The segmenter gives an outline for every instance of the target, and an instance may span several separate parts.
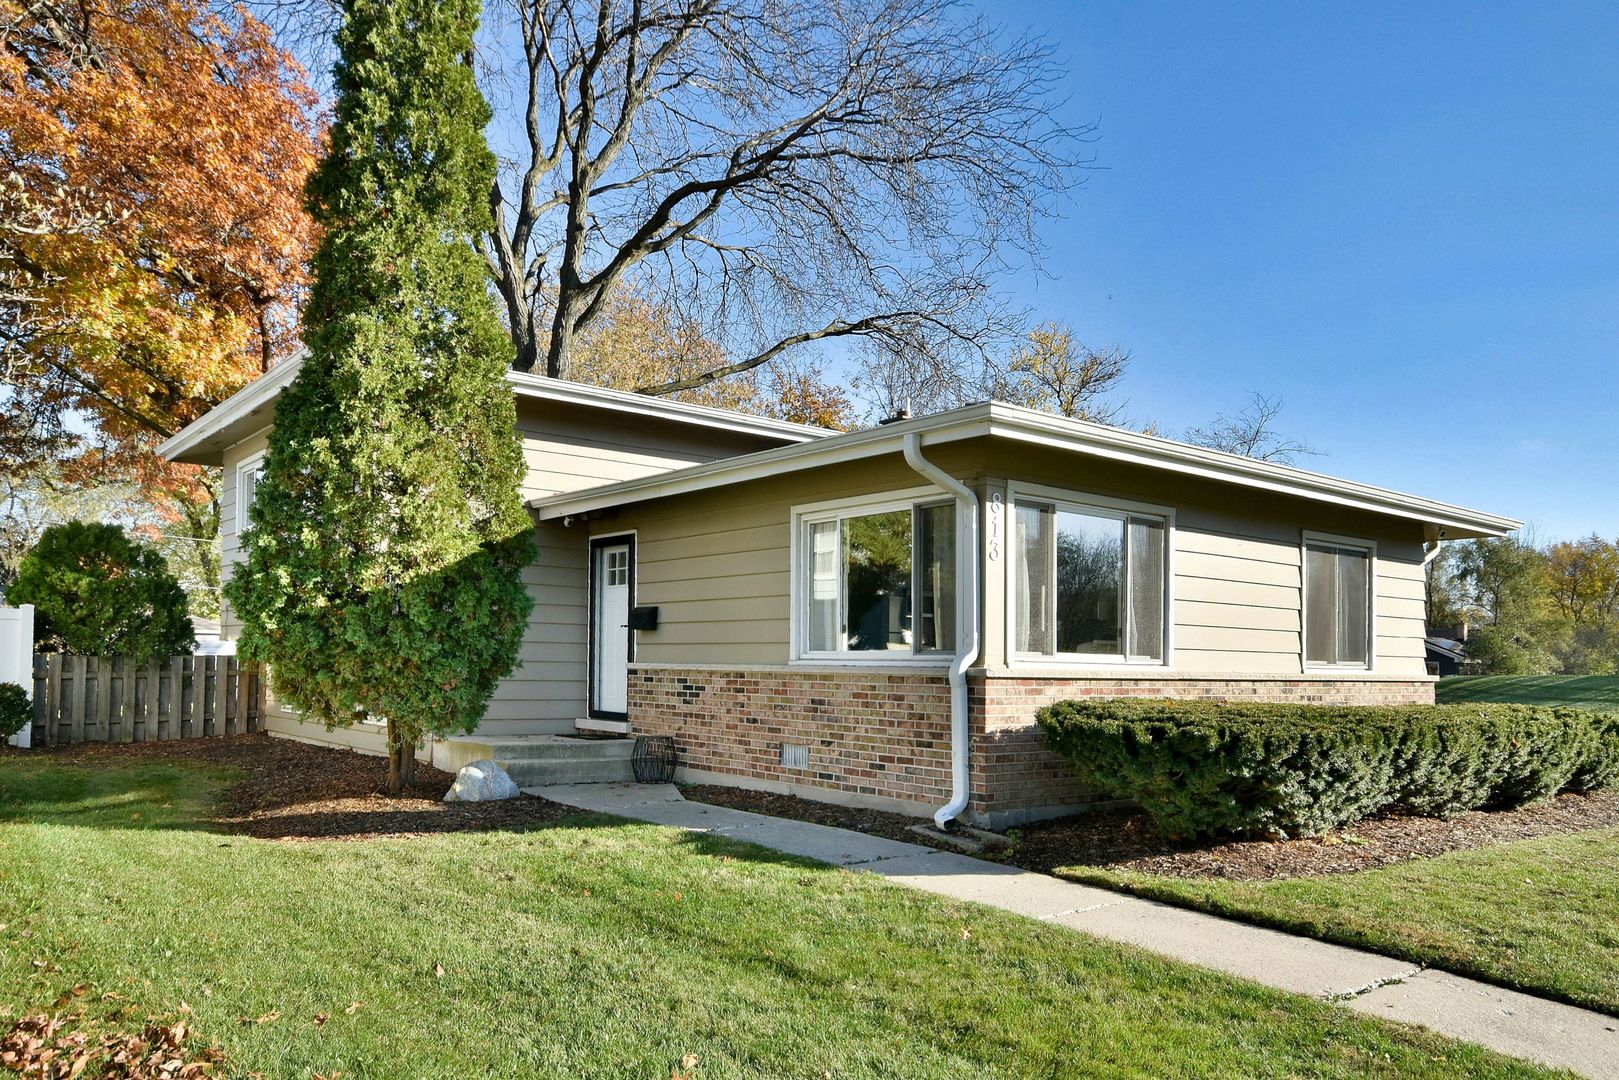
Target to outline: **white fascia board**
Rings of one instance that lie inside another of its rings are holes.
[[[517,395],[657,418],[798,443],[835,435],[835,430],[755,416],[748,414],[567,381],[509,370],[507,379]]]
[[[571,404],[756,436],[794,444],[824,438],[837,433],[828,429],[598,387],[509,370],[506,379],[518,396]],[[158,446],[155,452],[168,460],[183,461],[198,448],[275,401],[299,370],[305,351],[301,350]],[[226,445],[207,448],[222,453]],[[252,430],[262,430],[262,423]]]
[[[994,436],[1206,479],[1402,518],[1459,534],[1498,536],[1521,527],[1522,522],[1346,480],[1147,435],[995,402],[972,405],[958,410],[831,437],[811,445],[783,448],[532,501],[528,504],[545,521],[650,499],[689,493],[899,451],[905,433],[918,431],[925,446],[972,437]]]
[[[553,520],[649,499],[691,493],[800,471],[902,452],[903,436],[910,431],[922,431],[924,446],[989,435],[989,405],[983,404],[932,416],[833,436],[810,443],[769,450],[565,494],[534,499],[528,504],[540,520]]]
[[[1305,470],[1110,427],[1057,417],[995,402],[992,433],[1000,436],[1203,478],[1418,521],[1441,528],[1497,537],[1522,527],[1521,521]]]
[[[274,402],[284,388],[292,382],[301,366],[304,353],[302,349],[273,368],[157,446],[153,452],[166,460],[186,462],[189,454],[218,433],[225,431]],[[261,423],[254,430],[261,430],[265,425]],[[191,463],[206,464],[210,462],[199,461]],[[233,438],[232,444],[242,440]],[[215,448],[222,452],[226,447]]]

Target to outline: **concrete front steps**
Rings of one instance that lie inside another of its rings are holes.
[[[485,737],[461,736],[436,741],[432,748],[432,761],[436,767],[452,773],[471,762],[488,759],[496,760],[520,787],[564,784],[633,782],[632,756],[634,741],[626,738],[590,738],[552,734]]]

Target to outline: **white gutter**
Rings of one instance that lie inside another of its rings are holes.
[[[1439,555],[1444,543],[1443,537],[1439,537],[1432,542],[1432,546],[1428,548],[1421,563],[1422,568],[1425,570]]]
[[[979,499],[968,486],[922,457],[920,433],[905,433],[903,444],[904,459],[913,470],[955,496],[957,524],[956,617],[959,646],[949,669],[951,688],[951,741],[952,793],[950,801],[934,813],[934,822],[943,829],[966,809],[970,795],[969,751],[970,739],[969,698],[966,671],[979,657],[979,554],[978,533]]]
[[[683,494],[896,452],[905,435],[919,432],[931,446],[951,439],[1000,438],[1258,490],[1412,520],[1464,536],[1498,536],[1522,526],[1522,522],[1351,481],[995,402],[970,405],[956,410],[623,481],[529,500],[542,521],[624,505],[641,500]]]

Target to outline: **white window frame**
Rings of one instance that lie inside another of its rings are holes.
[[[1009,483],[1006,496],[1007,508],[1003,517],[1001,545],[1005,562],[1005,654],[1009,667],[1127,668],[1174,671],[1174,597],[1176,537],[1176,510],[1172,507],[1127,500],[1036,484]],[[1131,657],[1123,654],[1054,653],[1048,654],[1020,652],[1017,647],[1017,574],[1021,553],[1014,542],[1019,501],[1043,502],[1064,509],[1126,520],[1131,516],[1157,518],[1164,528],[1163,641],[1162,658]]]
[[[916,665],[943,666],[953,659],[954,651],[811,651],[808,646],[810,590],[807,536],[810,525],[843,518],[909,510],[913,521],[913,579],[915,571],[915,512],[918,507],[949,503],[955,507],[954,496],[935,486],[927,486],[792,506],[789,553],[790,629],[790,664],[829,664],[867,666]],[[916,594],[913,580],[913,634],[915,629],[914,610]],[[840,593],[844,571],[840,550]],[[956,539],[959,543],[961,528],[958,520]],[[960,552],[957,557],[959,587]],[[958,635],[965,628],[957,627]]]
[[[250,524],[246,502],[243,498],[244,484],[244,476],[262,471],[267,452],[261,451],[250,456],[237,464],[235,472],[235,507],[236,531],[238,538],[246,531]],[[255,478],[253,485],[256,491],[259,481]]]
[[[1300,559],[1300,659],[1302,672],[1341,672],[1372,673],[1376,671],[1377,653],[1377,602],[1378,560],[1376,542],[1368,539],[1303,530],[1299,547]],[[1309,661],[1308,622],[1308,550],[1313,546],[1365,551],[1368,559],[1367,631],[1367,660],[1365,664],[1322,663]]]

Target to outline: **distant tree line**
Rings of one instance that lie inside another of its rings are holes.
[[[1593,534],[1583,539],[1537,544],[1532,536],[1517,534],[1503,538],[1473,540],[1447,545],[1427,569],[1429,627],[1468,625],[1467,656],[1489,674],[1619,674],[1619,543]]]

